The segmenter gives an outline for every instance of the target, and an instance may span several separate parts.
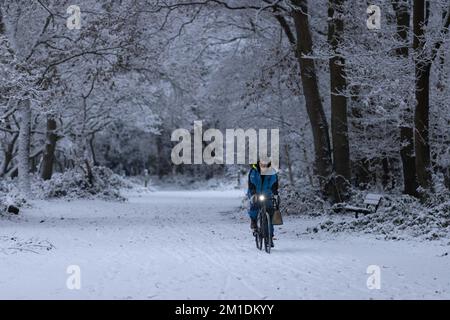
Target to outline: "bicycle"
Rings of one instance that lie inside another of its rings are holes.
[[[257,201],[260,203],[260,207],[258,211],[256,228],[254,232],[255,240],[257,249],[262,250],[263,244],[264,242],[264,248],[266,252],[270,254],[272,246],[272,221],[273,209],[271,214],[267,208],[267,202],[268,200],[265,195],[261,194],[256,196]],[[273,196],[269,199],[272,201],[272,208],[277,208],[279,199]]]

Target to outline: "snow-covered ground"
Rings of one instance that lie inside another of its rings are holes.
[[[250,231],[247,217],[237,210],[243,192],[238,190],[210,191],[175,191],[166,190],[131,195],[129,202],[115,203],[95,200],[57,201],[34,201],[31,208],[23,209],[20,217],[0,221],[0,298],[37,298],[78,299],[82,298],[151,299],[311,299],[320,298],[343,299],[371,299],[450,298],[450,250],[446,242],[391,241],[377,240],[373,236],[341,234],[304,234],[306,227],[319,221],[298,217],[285,217],[285,225],[277,229],[278,240],[275,248],[270,255],[256,249]],[[69,290],[66,285],[69,265],[79,266],[81,273],[81,290]],[[368,289],[366,268],[370,265],[380,266],[380,289]]]

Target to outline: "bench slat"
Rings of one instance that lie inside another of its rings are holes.
[[[369,213],[372,211],[368,210],[370,209],[357,207],[355,206],[347,205],[343,207],[345,208],[344,209],[349,211],[365,213]]]
[[[354,217],[358,218],[358,213],[369,214],[374,212],[373,210],[368,207],[364,208],[354,206],[346,204],[341,204],[340,206],[336,206],[336,209],[343,209],[347,211],[351,211],[356,213]],[[371,205],[375,206],[375,211],[376,211],[381,202],[383,195],[372,193],[368,193],[365,198],[364,200],[364,204],[367,205]]]
[[[364,204],[374,205],[378,205],[380,202],[380,200],[366,199],[364,202]]]
[[[377,200],[379,200],[383,197],[381,196],[383,195],[370,193],[366,195],[366,199]]]

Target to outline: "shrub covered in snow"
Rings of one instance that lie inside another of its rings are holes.
[[[288,214],[298,214],[314,216],[322,215],[330,210],[330,204],[319,196],[319,192],[308,184],[300,184],[298,182],[295,186],[289,185],[281,186],[279,192],[281,200],[280,203],[280,208],[283,213]]]
[[[323,232],[361,232],[382,235],[387,239],[398,239],[414,237],[429,239],[450,238],[450,190],[444,185],[442,177],[433,176],[434,191],[429,193],[425,201],[403,194],[398,191],[383,194],[383,198],[377,212],[365,215],[360,214],[358,219],[354,218],[354,213],[335,212],[332,205],[318,197],[319,191],[314,189],[307,183],[303,184],[298,183],[294,186],[288,185],[280,187],[281,209],[284,214],[294,214],[325,217],[325,221],[314,227],[308,228],[310,233]],[[347,204],[356,207],[364,207],[363,203],[368,191],[353,189]]]
[[[171,187],[176,186],[188,190],[193,190],[197,189],[206,190],[217,190],[232,189],[237,188],[237,182],[236,178],[224,177],[215,177],[208,179],[201,177],[195,177],[187,175],[180,175],[173,176],[166,176],[160,180],[158,177],[152,177],[152,181],[156,184],[162,187]]]
[[[281,184],[279,188],[280,202],[280,209],[283,215],[298,215],[319,216],[330,211],[331,206],[329,202],[325,201],[319,196],[320,192],[308,184],[299,182],[294,186],[287,184]],[[246,194],[242,199],[240,207],[241,212],[248,211],[249,204]]]
[[[0,180],[0,215],[5,214],[10,206],[17,208],[23,207],[27,203],[24,197],[15,184],[11,183],[11,181],[5,180]]]
[[[376,212],[365,215],[361,215],[357,218],[339,219],[340,213],[335,214],[335,216],[313,228],[309,228],[308,231],[313,232],[326,231],[331,232],[354,231],[368,233],[381,234],[387,239],[400,239],[414,237],[420,237],[430,240],[450,237],[450,199],[448,198],[440,203],[435,203],[436,199],[429,199],[426,203],[422,203],[416,198],[404,195],[384,195],[380,208]],[[355,201],[353,204],[361,206],[362,191],[356,197],[359,201]]]
[[[79,169],[75,169],[69,170],[63,173],[55,173],[51,179],[46,181],[35,179],[33,186],[33,191],[35,196],[41,198],[98,198],[108,200],[126,200],[120,193],[120,189],[125,188],[131,188],[131,184],[120,176],[114,173],[109,168],[97,166],[92,168],[92,184],[86,173]]]

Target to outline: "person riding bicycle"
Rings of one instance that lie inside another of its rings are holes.
[[[248,176],[248,186],[247,195],[250,200],[250,207],[248,213],[251,220],[251,229],[255,230],[257,226],[257,218],[259,207],[256,197],[259,193],[263,195],[269,200],[273,195],[278,196],[278,175],[275,169],[272,168],[270,160],[265,161],[263,160],[258,160],[257,164],[252,164]],[[267,201],[267,207],[272,218],[274,209],[271,201]],[[274,240],[274,230],[273,225],[271,223],[271,233]],[[273,247],[273,240],[272,245]]]

